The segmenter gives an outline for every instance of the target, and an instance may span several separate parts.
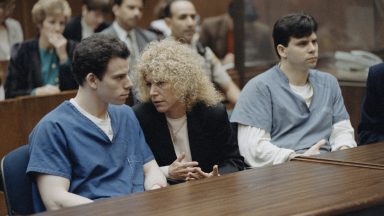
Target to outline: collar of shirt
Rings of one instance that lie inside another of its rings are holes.
[[[113,25],[114,30],[116,31],[117,35],[120,40],[125,41],[127,40],[127,38],[128,32],[132,38],[130,39],[135,40],[135,36],[133,28],[130,32],[129,30],[129,32],[124,29],[115,21],[112,25]]]
[[[87,37],[93,34],[94,33],[94,29],[87,24],[83,18],[81,18],[82,35],[82,39]]]

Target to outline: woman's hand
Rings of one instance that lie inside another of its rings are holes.
[[[50,44],[52,44],[55,49],[57,55],[58,55],[61,64],[65,63],[68,59],[68,55],[66,50],[67,40],[63,35],[58,33],[50,32],[48,35],[48,40]]]
[[[198,167],[198,162],[194,161],[190,162],[185,162],[181,161],[185,158],[185,153],[183,153],[169,166],[168,173],[168,177],[172,179],[181,180],[186,180],[187,176],[188,178],[188,173],[192,172],[193,173],[198,172],[198,170],[202,170]]]
[[[188,173],[188,177],[186,179],[187,181],[191,180],[195,180],[199,179],[208,178],[216,176],[220,176],[218,169],[218,165],[214,165],[212,171],[209,173],[207,173],[203,171],[199,168],[198,167],[198,172],[192,172]]]

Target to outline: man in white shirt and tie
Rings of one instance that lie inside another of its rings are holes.
[[[137,61],[136,60],[140,53],[150,41],[156,40],[157,36],[153,33],[149,31],[142,29],[138,27],[138,23],[142,17],[143,11],[144,0],[113,0],[112,6],[112,10],[115,17],[113,24],[102,32],[104,34],[114,35],[126,43],[131,55],[128,59],[132,69]]]

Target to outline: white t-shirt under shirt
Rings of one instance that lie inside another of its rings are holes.
[[[111,120],[107,112],[106,118],[104,119],[98,118],[89,113],[78,105],[78,104],[73,98],[69,100],[75,107],[79,112],[89,119],[99,127],[108,137],[112,142],[113,136],[113,131],[111,125]]]
[[[290,154],[294,152],[293,150],[289,149],[281,148],[271,143],[271,135],[262,129],[246,125],[239,124],[238,131],[238,139],[240,151],[243,155],[247,163],[252,167],[260,167],[268,165],[282,163],[288,160]],[[338,122],[332,126],[332,130],[329,142],[332,144],[332,151],[339,150],[344,144],[354,144],[348,147],[355,147],[354,133],[350,120],[343,120]],[[303,86],[297,86],[289,84],[291,90],[296,94],[303,98],[307,106],[310,106],[313,95],[313,89],[312,84],[308,83]],[[252,146],[253,152],[242,148],[245,146]],[[241,143],[245,145],[240,145]]]
[[[189,142],[188,133],[187,121],[187,117],[185,114],[183,117],[175,119],[170,118],[166,117],[167,122],[173,144],[174,149],[177,157],[178,157],[183,153],[185,153],[185,157],[182,162],[188,162],[192,161],[192,159]],[[164,166],[160,167],[165,176],[168,177],[169,165],[168,166]]]

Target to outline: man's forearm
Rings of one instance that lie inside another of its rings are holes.
[[[158,188],[162,187],[166,187],[167,183],[166,179],[164,175],[157,164],[158,163],[154,160],[147,162],[144,166],[145,177],[144,184],[145,190],[149,190]]]

